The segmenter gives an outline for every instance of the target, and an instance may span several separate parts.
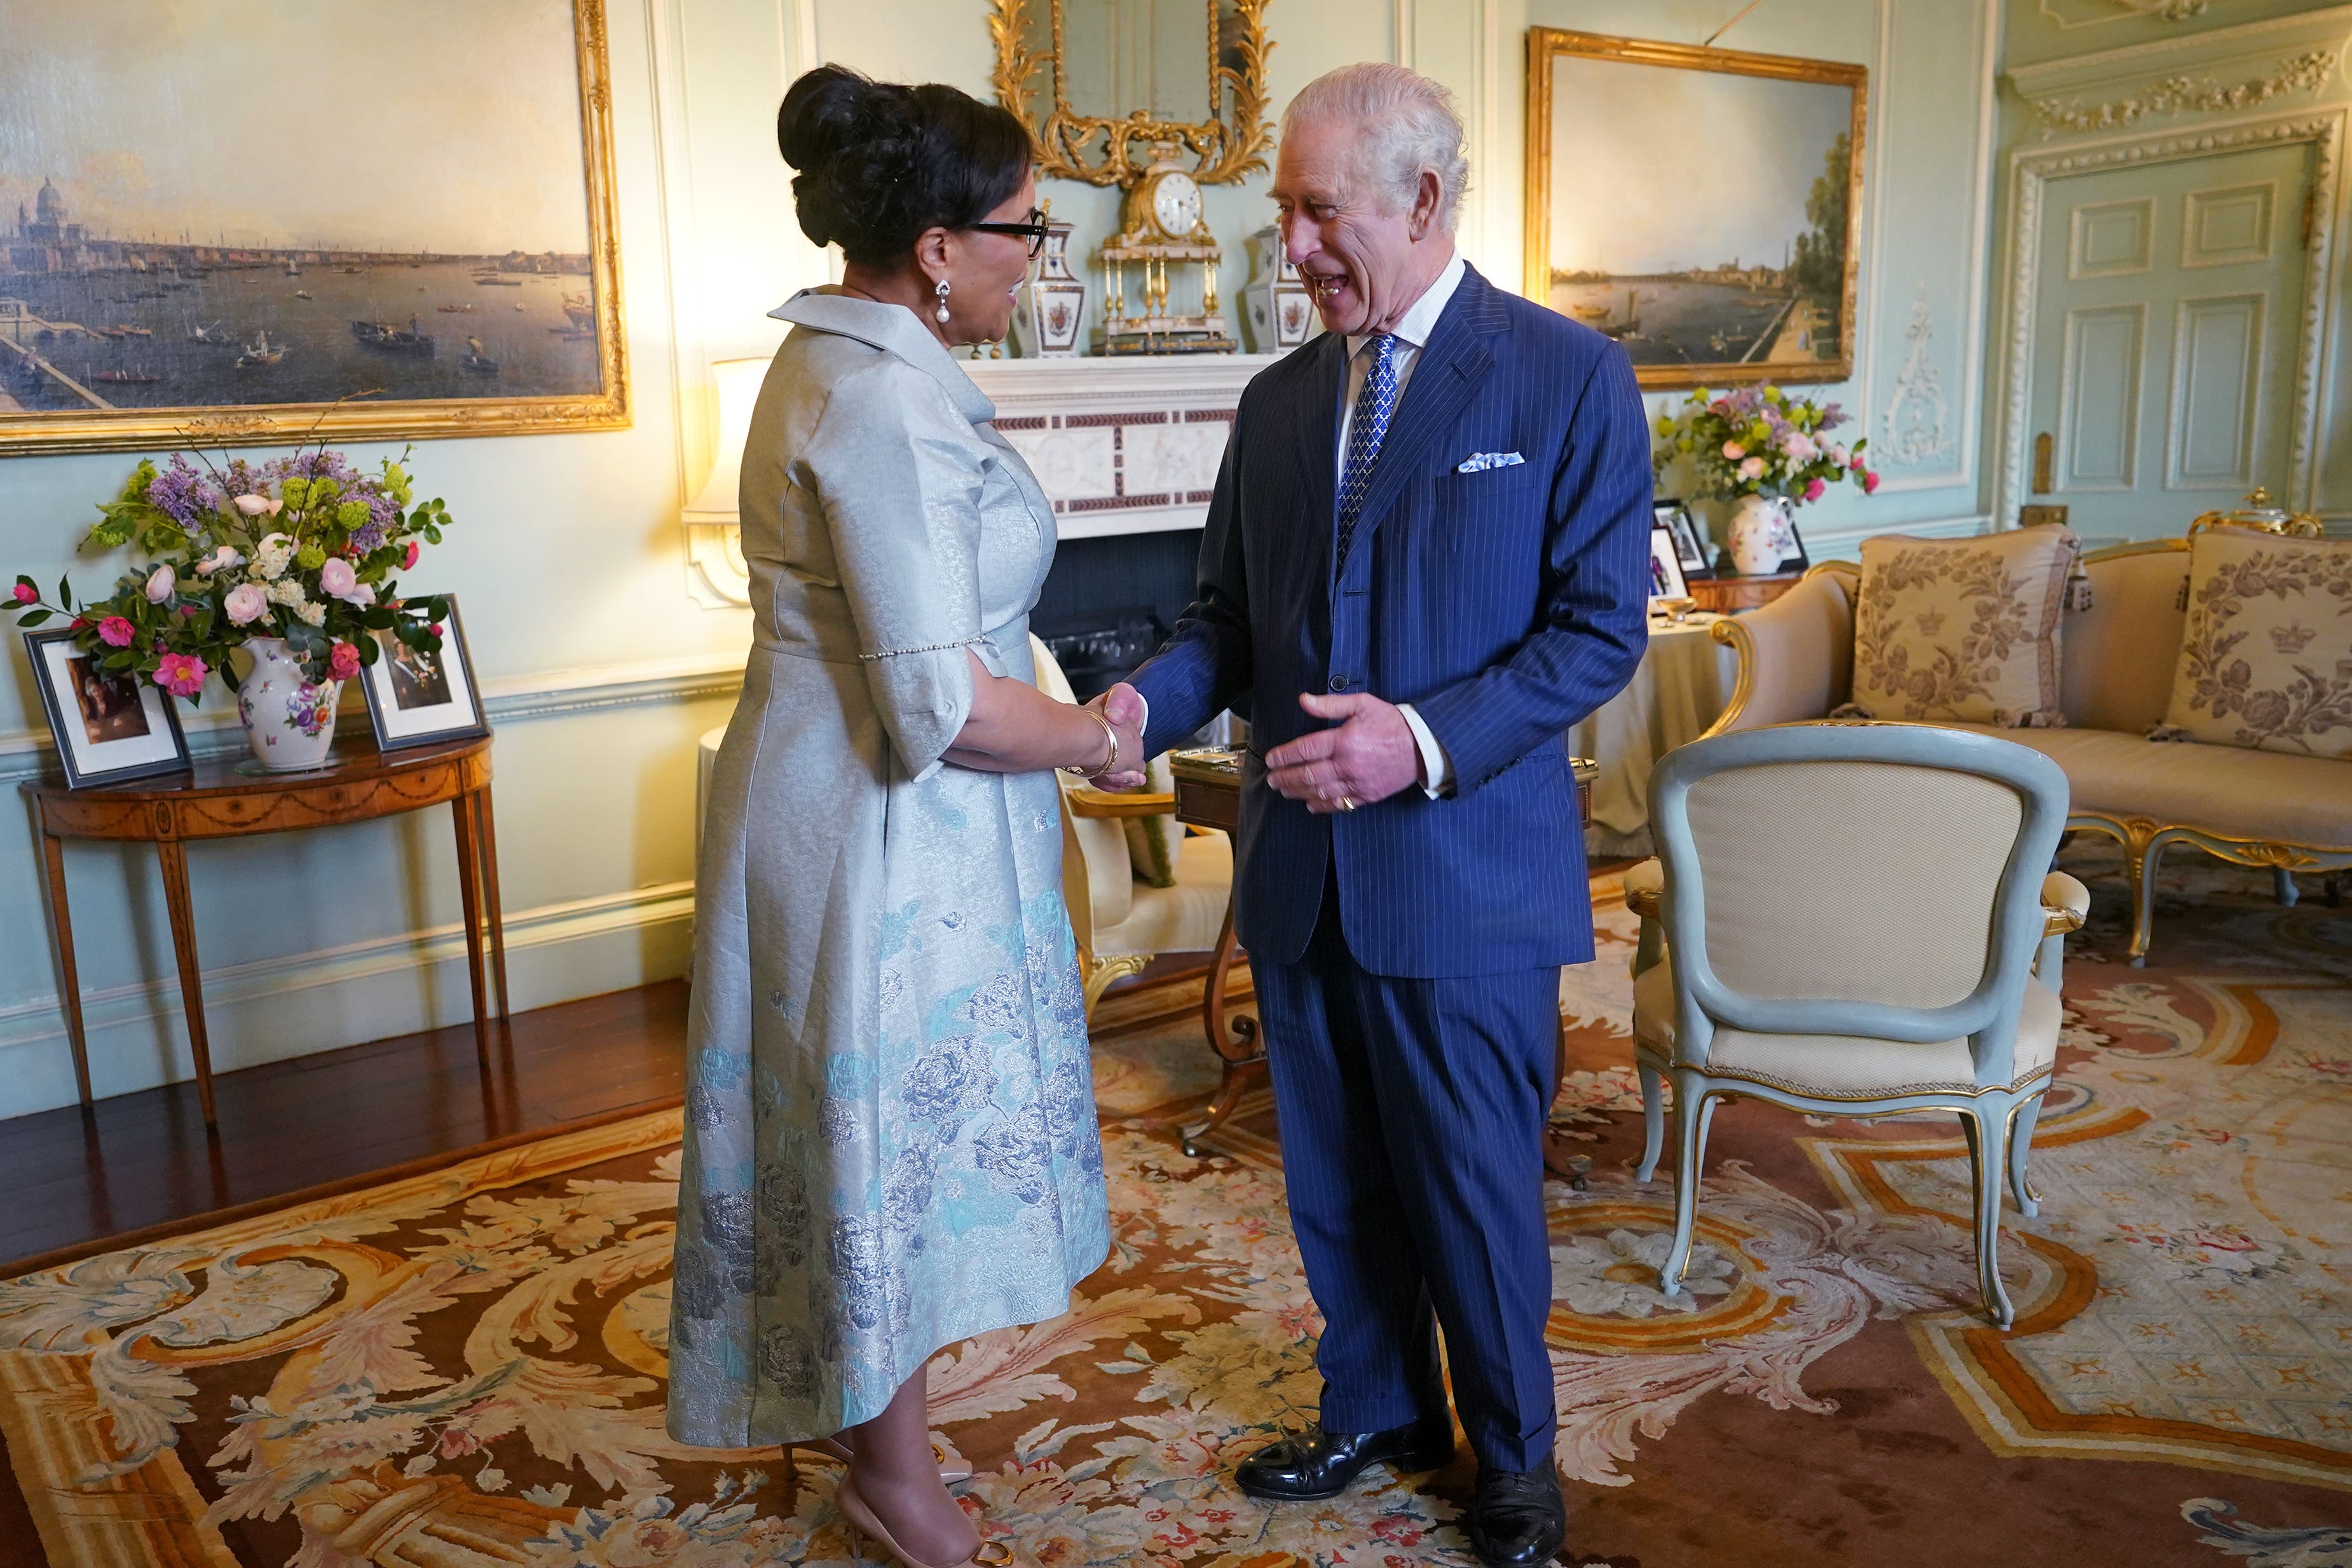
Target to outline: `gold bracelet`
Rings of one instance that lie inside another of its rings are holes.
[[[1119,758],[1120,747],[1116,730],[1099,711],[1090,706],[1081,706],[1080,710],[1102,727],[1108,743],[1108,750],[1106,761],[1090,770],[1082,766],[1066,766],[1062,770],[1090,780],[1097,779],[1116,769]]]

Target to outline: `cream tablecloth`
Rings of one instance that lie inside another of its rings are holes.
[[[1594,786],[1592,823],[1587,831],[1587,854],[1593,859],[1643,857],[1654,852],[1648,824],[1648,783],[1656,758],[1696,737],[1719,715],[1728,700],[1738,673],[1735,651],[1712,641],[1710,628],[1718,616],[1696,614],[1681,626],[1653,622],[1648,650],[1630,685],[1570,733],[1570,751],[1596,760],[1600,770]]]

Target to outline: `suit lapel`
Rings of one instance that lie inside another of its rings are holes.
[[[1423,465],[1431,444],[1456,420],[1492,365],[1492,355],[1484,339],[1495,327],[1487,297],[1492,287],[1474,270],[1466,270],[1413,370],[1381,446],[1360,517],[1349,559],[1370,558],[1367,544],[1405,486]]]
[[[1302,547],[1310,552],[1324,581],[1329,580],[1336,526],[1337,447],[1346,362],[1345,338],[1326,334],[1317,340],[1316,357],[1307,374],[1305,392],[1297,402],[1292,454],[1306,502],[1298,516],[1307,534]]]

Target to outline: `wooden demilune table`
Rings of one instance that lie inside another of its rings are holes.
[[[185,1017],[205,1123],[217,1124],[184,844],[192,841],[229,838],[362,821],[449,803],[454,811],[478,1051],[486,1068],[489,1058],[483,932],[486,919],[499,1019],[508,1019],[510,1000],[506,974],[491,799],[490,737],[483,737],[382,754],[362,738],[321,769],[279,774],[241,772],[236,757],[207,759],[187,773],[109,788],[72,789],[53,781],[24,784],[41,838],[56,958],[80,1101],[88,1107],[92,1094],[62,851],[65,839],[153,842],[162,868]]]
[[[1182,1130],[1182,1146],[1188,1155],[1199,1156],[1201,1141],[1233,1115],[1254,1076],[1265,1066],[1265,1050],[1257,1019],[1228,1010],[1227,979],[1237,954],[1231,897],[1212,959],[1202,1006],[1203,1030],[1223,1067],[1220,1085],[1204,1123]],[[1236,747],[1208,747],[1171,752],[1176,818],[1184,823],[1238,833],[1244,750]],[[1591,760],[1571,757],[1581,824],[1591,824],[1592,783],[1599,770]]]

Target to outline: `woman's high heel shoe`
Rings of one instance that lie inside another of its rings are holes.
[[[1001,1542],[982,1542],[971,1555],[954,1564],[931,1564],[900,1548],[856,1491],[849,1476],[845,1472],[835,1493],[836,1505],[849,1527],[854,1558],[861,1562],[860,1537],[870,1537],[905,1568],[1010,1568],[1014,1560],[1009,1549]]]
[[[947,1451],[937,1442],[930,1445],[943,1484],[952,1486],[970,1480],[974,1471],[968,1461],[950,1461]],[[837,1437],[813,1440],[800,1446],[809,1448],[845,1465],[852,1460],[852,1448],[847,1442]]]

